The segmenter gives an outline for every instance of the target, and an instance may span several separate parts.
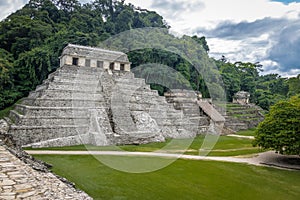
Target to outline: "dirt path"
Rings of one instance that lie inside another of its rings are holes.
[[[300,170],[300,156],[285,156],[279,155],[271,151],[258,154],[251,157],[244,157],[240,156],[232,157],[221,157],[205,156],[185,155],[168,153],[146,152],[137,152],[115,151],[49,151],[31,150],[25,151],[32,155],[101,155],[124,156],[144,156],[157,157],[176,158],[196,160],[203,160],[218,161],[227,162],[242,163],[259,166],[268,166],[280,168]]]
[[[255,137],[254,136],[250,136],[238,135],[234,134],[230,134],[225,136],[234,137],[248,139],[255,139]]]

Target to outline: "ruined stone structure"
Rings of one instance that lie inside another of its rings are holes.
[[[189,90],[185,90],[178,89],[167,92],[163,95],[166,97],[168,103],[174,104],[173,105],[176,110],[182,110],[184,114],[191,122],[195,124],[196,130],[199,133],[206,133],[209,127],[210,122],[210,118],[204,113],[200,113],[202,112],[197,104],[197,94],[193,91]]]
[[[2,145],[0,139],[0,199],[8,200],[9,199],[62,199],[85,200],[89,200],[93,199],[85,193],[81,191],[79,191],[62,181],[57,177],[49,171],[45,172],[35,170],[17,158],[12,154]]]
[[[130,62],[129,62],[126,54],[119,52],[114,51],[110,51],[102,49],[75,45],[69,44],[64,50],[61,57],[60,58],[60,67],[63,67],[65,65],[71,65],[83,67],[99,68],[106,69],[124,71],[130,71]]]
[[[237,103],[242,105],[246,105],[250,103],[250,93],[248,92],[242,91],[237,92],[235,95],[234,93],[233,99],[233,103]]]
[[[225,120],[209,101],[202,100],[201,95],[189,90],[173,90],[165,94],[165,97],[159,96],[157,91],[151,90],[150,86],[146,84],[144,79],[136,78],[130,71],[130,63],[125,53],[69,44],[64,50],[61,57],[61,66],[53,73],[39,86],[25,98],[11,111],[9,119],[9,127],[5,122],[0,120],[0,136],[11,136],[16,141],[17,145],[38,147],[65,146],[84,144],[102,145],[121,144],[137,144],[163,141],[167,138],[186,138],[193,137],[197,134],[209,132],[219,134],[224,124]],[[91,199],[88,195],[75,189],[48,171],[44,165],[29,158],[22,150],[18,151],[10,148],[2,142],[0,137],[0,199]],[[236,130],[249,128],[251,123],[242,123],[234,117],[241,113],[248,117],[250,112],[258,115],[257,108],[250,105],[238,105],[251,110],[245,111],[234,104],[230,104],[231,111],[227,113],[225,125]],[[261,120],[261,115],[258,119],[251,115],[250,121]]]
[[[61,146],[69,146],[83,144],[91,144],[100,146],[117,144],[138,144],[163,141],[167,138],[191,138],[198,134],[209,132],[213,134],[221,134],[225,120],[209,101],[204,101],[201,96],[193,91],[183,90],[173,90],[165,94],[165,97],[159,96],[157,91],[153,90],[146,84],[144,79],[136,78],[130,70],[130,63],[125,53],[69,44],[63,51],[60,61],[61,65],[54,73],[50,74],[46,80],[25,98],[10,113],[10,125],[9,132],[20,145],[38,147]]]
[[[240,91],[233,95],[233,103],[229,103],[227,104],[226,115],[224,116],[226,120],[225,125],[227,128],[234,131],[245,130],[256,127],[264,118],[261,108],[255,105],[250,103],[250,93],[245,91]]]
[[[182,110],[185,116],[193,123],[198,125],[196,131],[198,134],[200,133],[221,134],[224,125],[225,119],[213,106],[207,99],[203,99],[201,94],[195,92],[190,90],[183,90],[178,89],[165,93],[164,95],[169,103],[173,103],[175,109]]]
[[[134,74],[128,71],[130,64],[126,55],[122,53],[93,48],[74,45],[68,45],[63,51],[61,59],[61,67],[55,72],[49,75],[48,79],[41,85],[19,104],[15,108],[10,114],[11,124],[9,132],[20,145],[40,147],[55,146],[65,146],[83,144],[103,145],[120,144],[135,144],[163,141],[167,138],[187,138],[196,136],[198,125],[183,114],[182,110],[175,110],[173,104],[168,103],[164,97],[159,96],[157,91],[151,90],[150,86],[146,84],[144,79],[134,78]],[[114,63],[114,68],[107,68],[108,64]],[[100,60],[103,64],[95,66]]]
[[[264,118],[263,111],[261,108],[255,105],[251,104],[244,105],[236,103],[226,103],[228,104],[221,106],[223,107],[216,106],[216,109],[220,112],[224,113],[225,123],[224,125],[226,129],[225,132],[230,131],[226,133],[235,132],[241,130],[245,130],[256,127]]]

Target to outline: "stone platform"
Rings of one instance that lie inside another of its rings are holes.
[[[228,103],[225,105],[216,105],[216,108],[219,112],[224,113],[224,118],[226,119],[225,123],[225,127],[230,129],[236,132],[240,130],[245,130],[257,127],[260,122],[264,120],[263,110],[259,107],[255,105],[251,104],[241,105],[242,104],[232,103]]]

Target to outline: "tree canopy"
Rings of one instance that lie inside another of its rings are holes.
[[[256,135],[254,143],[255,146],[259,146],[265,149],[272,149],[282,154],[300,155],[300,95],[291,97],[288,101],[280,101],[271,107],[269,114],[267,114],[265,120],[260,123],[256,131]]]

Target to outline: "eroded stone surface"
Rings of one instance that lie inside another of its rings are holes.
[[[5,120],[1,119],[0,120],[0,134],[6,134],[8,132],[9,126],[7,122]]]
[[[86,200],[93,199],[85,193],[77,190],[67,185],[60,180],[54,175],[48,171],[47,173],[34,170],[30,166],[25,164],[13,155],[2,146],[0,146],[0,199],[6,199],[4,200],[13,199],[57,199],[61,200],[66,199],[71,199]]]

